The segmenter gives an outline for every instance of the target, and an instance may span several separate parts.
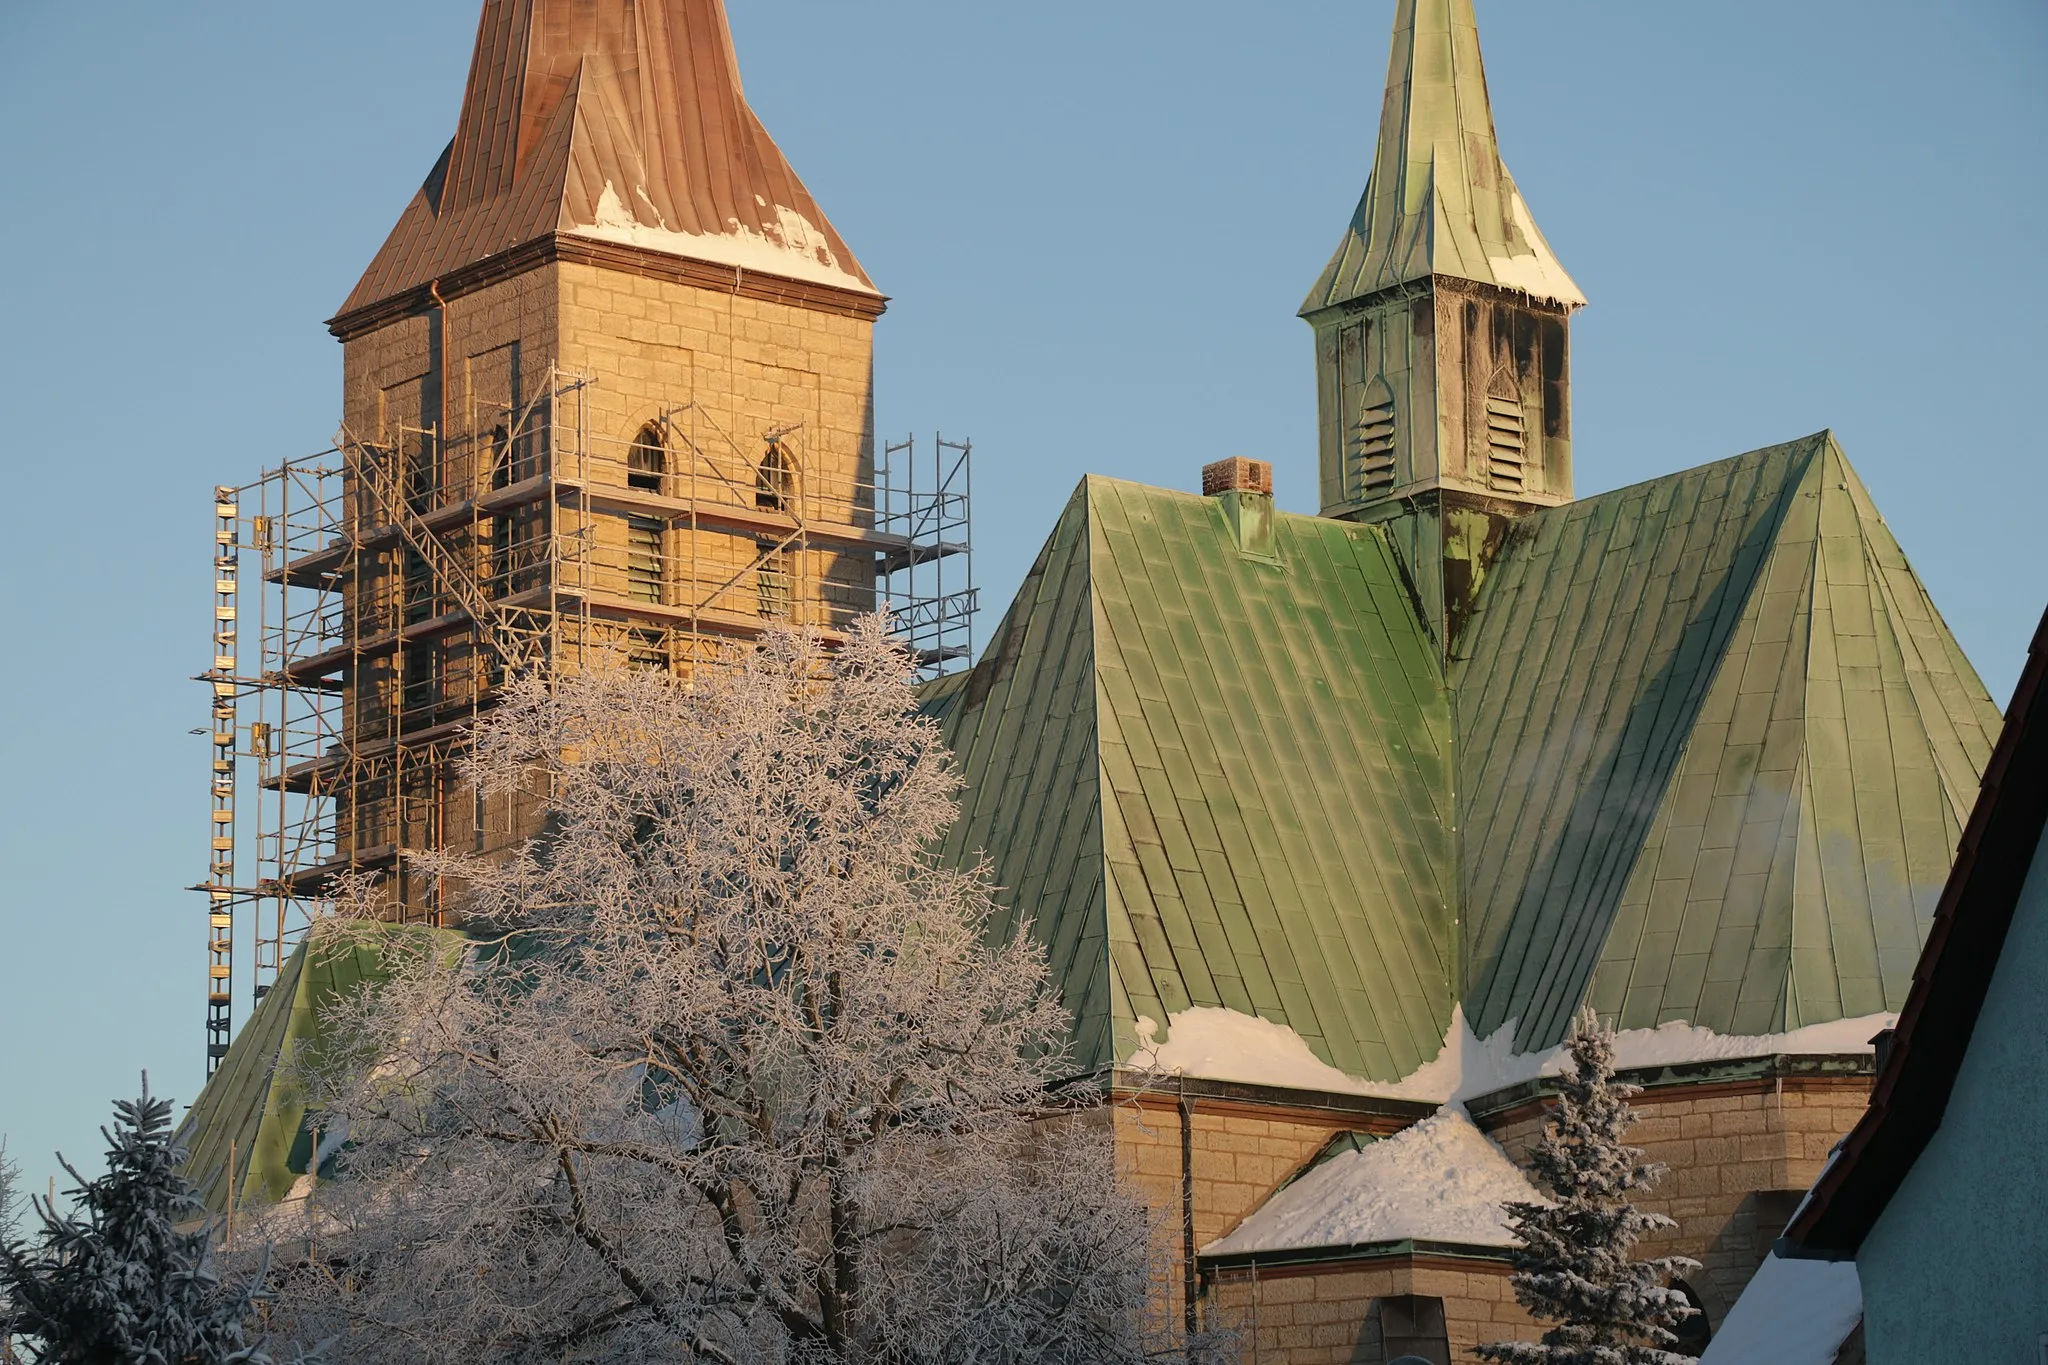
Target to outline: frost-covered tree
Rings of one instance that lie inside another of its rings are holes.
[[[18,1165],[9,1154],[4,1140],[0,1140],[0,1241],[13,1235],[17,1214],[18,1187],[20,1174]]]
[[[1650,1188],[1664,1171],[1623,1140],[1634,1119],[1627,1099],[1640,1088],[1613,1082],[1613,1035],[1588,1007],[1577,1016],[1568,1044],[1571,1067],[1559,1080],[1559,1098],[1530,1154],[1534,1176],[1553,1194],[1555,1204],[1511,1203],[1504,1206],[1519,1243],[1513,1254],[1516,1299],[1537,1318],[1553,1324],[1539,1342],[1500,1342],[1478,1347],[1481,1358],[1517,1365],[1691,1365],[1693,1358],[1671,1350],[1679,1342],[1671,1329],[1695,1311],[1668,1280],[1698,1263],[1677,1256],[1633,1261],[1634,1246],[1645,1234],[1675,1226],[1668,1217],[1635,1208],[1630,1195]]]
[[[256,1309],[250,1283],[230,1283],[220,1274],[212,1248],[214,1230],[195,1191],[178,1173],[186,1153],[173,1142],[170,1102],[150,1096],[145,1075],[139,1100],[116,1102],[113,1127],[102,1131],[109,1145],[106,1173],[89,1181],[65,1164],[76,1183],[71,1211],[60,1213],[53,1203],[37,1197],[33,1210],[41,1230],[30,1240],[0,1245],[0,1292],[10,1311],[9,1331],[28,1360],[56,1365],[263,1365],[270,1360],[250,1324]]]
[[[0,1247],[5,1245],[14,1238],[18,1211],[19,1166],[8,1153],[5,1141],[0,1139]],[[12,1321],[11,1299],[4,1288],[4,1276],[0,1276],[0,1365],[16,1365],[18,1358],[12,1347],[10,1325]]]
[[[1132,1362],[1158,1354],[1145,1312],[1153,1241],[1144,1207],[1118,1183],[1103,1108],[1062,1094],[1067,1022],[1029,932],[990,941],[994,903],[985,873],[945,867],[932,850],[956,815],[956,778],[934,724],[914,711],[907,658],[870,618],[834,653],[791,631],[684,684],[625,667],[519,682],[477,728],[469,772],[486,792],[530,802],[547,829],[511,858],[437,857],[430,869],[458,893],[470,944],[377,931],[392,977],[329,1016],[318,1122],[347,1146],[313,1198],[276,1214],[272,1235],[301,1239],[273,1321],[307,1339],[338,1333],[349,1361],[933,1362]]]

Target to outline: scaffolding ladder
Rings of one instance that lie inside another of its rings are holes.
[[[207,678],[211,689],[210,858],[206,885],[208,932],[206,1054],[209,1077],[227,1052],[232,1033],[237,750],[239,506],[235,488],[216,487],[215,503],[213,660]]]

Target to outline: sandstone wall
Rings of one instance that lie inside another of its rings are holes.
[[[1390,1357],[1374,1302],[1393,1296],[1417,1295],[1441,1299],[1452,1361],[1471,1362],[1475,1345],[1493,1341],[1538,1338],[1541,1330],[1513,1299],[1507,1264],[1425,1256],[1400,1257],[1273,1271],[1230,1271],[1216,1278],[1212,1291],[1216,1320],[1238,1331],[1245,1365],[1384,1365]]]

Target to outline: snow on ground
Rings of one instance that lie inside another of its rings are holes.
[[[1702,1358],[1701,1365],[1833,1365],[1839,1348],[1860,1320],[1862,1308],[1858,1275],[1855,1263],[1780,1259],[1775,1253],[1767,1258],[1729,1313]]]
[[[1503,1151],[1483,1135],[1459,1107],[1447,1106],[1435,1115],[1391,1137],[1330,1158],[1279,1192],[1228,1236],[1203,1248],[1206,1256],[1416,1239],[1486,1246],[1510,1246],[1514,1241],[1501,1206],[1504,1201],[1545,1202]]]
[[[1522,1054],[1514,1050],[1515,1020],[1482,1041],[1471,1030],[1457,1006],[1439,1055],[1396,1083],[1373,1082],[1350,1075],[1318,1059],[1305,1040],[1285,1025],[1223,1008],[1199,1007],[1170,1015],[1168,1040],[1159,1043],[1157,1022],[1142,1016],[1137,1020],[1138,1046],[1126,1064],[1191,1077],[1439,1103],[1466,1100],[1541,1076],[1561,1074],[1568,1061],[1565,1047]],[[1780,1055],[1833,1055],[1872,1051],[1870,1039],[1897,1020],[1894,1014],[1879,1014],[1815,1025],[1779,1034],[1735,1036],[1681,1023],[1617,1033],[1615,1059],[1620,1069]]]
[[[733,219],[724,234],[692,233],[646,224],[608,180],[594,212],[595,222],[567,229],[577,235],[611,241],[709,262],[873,294],[873,288],[838,262],[825,233],[800,213],[785,206],[775,205],[776,223],[765,233],[749,229]],[[659,216],[644,194],[636,194],[647,216]]]

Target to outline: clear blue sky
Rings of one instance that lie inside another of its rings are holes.
[[[0,3],[0,352],[6,563],[0,679],[0,1128],[40,1189],[54,1148],[96,1165],[107,1106],[147,1066],[159,1091],[189,1102],[200,1083],[204,987],[199,880],[205,861],[205,691],[188,677],[208,665],[210,487],[324,445],[338,415],[340,349],[322,329],[454,128],[478,0],[52,4]],[[1832,426],[1991,690],[2002,704],[2048,593],[2043,527],[2048,295],[2048,8],[2038,0],[1720,0],[1716,3],[1480,1],[1482,30],[1503,150],[1550,241],[1592,302],[1574,325],[1576,476],[1587,494]],[[1087,470],[1193,488],[1202,462],[1234,453],[1273,458],[1283,506],[1314,511],[1310,334],[1293,312],[1336,242],[1368,171],[1394,0],[963,3],[959,0],[730,0],[750,98],[893,306],[878,328],[879,427],[974,437],[977,563],[991,627],[1075,481]]]

